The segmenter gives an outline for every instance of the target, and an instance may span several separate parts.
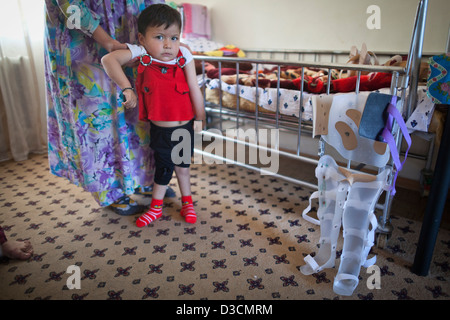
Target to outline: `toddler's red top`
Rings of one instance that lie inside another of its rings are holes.
[[[136,84],[139,104],[139,120],[146,121],[152,120],[157,121],[184,121],[194,119],[194,114],[189,92],[189,87],[185,77],[183,68],[187,60],[182,55],[180,50],[177,57],[177,63],[173,64],[167,64],[154,61],[150,55],[141,55]]]

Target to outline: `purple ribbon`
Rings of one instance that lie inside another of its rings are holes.
[[[396,107],[397,100],[397,96],[393,96],[390,103],[388,107],[387,106],[388,117],[385,128],[383,129],[382,136],[384,140],[389,146],[392,158],[396,169],[395,172],[394,178],[392,182],[391,190],[392,196],[396,194],[395,185],[397,179],[398,173],[402,168],[406,160],[411,144],[411,138],[408,132],[406,125],[402,116]],[[400,161],[399,155],[396,143],[392,133],[393,121],[395,120],[399,126],[405,140],[408,146],[405,155],[403,162]]]

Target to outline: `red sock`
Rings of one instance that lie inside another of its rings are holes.
[[[182,196],[182,207],[180,213],[185,219],[186,223],[195,223],[197,219],[196,213],[194,209],[192,198],[191,196]]]
[[[163,200],[154,199],[153,198],[150,206],[150,210],[149,210],[144,214],[137,219],[136,224],[137,227],[142,227],[146,226],[162,216],[162,210]]]

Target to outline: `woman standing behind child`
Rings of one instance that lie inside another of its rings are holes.
[[[171,179],[174,169],[178,180],[182,197],[182,208],[180,213],[188,223],[195,223],[197,218],[191,195],[189,161],[174,162],[172,155],[173,148],[184,139],[191,139],[190,155],[193,151],[193,133],[201,131],[204,125],[205,115],[202,95],[198,84],[192,55],[186,47],[180,47],[181,17],[178,11],[165,4],[154,4],[142,11],[138,19],[138,36],[141,46],[127,44],[128,49],[114,51],[102,57],[102,63],[107,74],[121,89],[126,100],[123,105],[127,108],[135,108],[138,102],[137,96],[128,79],[123,71],[122,66],[136,57],[140,57],[136,90],[139,97],[139,116],[140,120],[151,122],[150,135],[150,145],[155,153],[155,160],[156,164],[152,200],[149,211],[142,215],[136,222],[137,227],[143,227],[153,222],[162,215],[162,205],[167,186]],[[183,129],[186,134],[177,141],[172,141],[172,133],[178,129]]]
[[[49,169],[51,173],[59,177],[63,177],[92,195],[101,208],[109,208],[120,215],[130,215],[143,212],[147,207],[132,199],[131,195],[137,193],[148,196],[151,192],[154,175],[154,157],[149,145],[149,124],[138,120],[138,111],[131,109],[125,110],[116,85],[107,76],[100,63],[101,57],[107,53],[120,49],[127,49],[126,43],[134,43],[138,41],[137,19],[140,13],[151,4],[164,3],[164,0],[46,0],[46,17],[45,66],[47,96],[48,150]],[[136,79],[136,70],[129,65],[124,70],[132,82]],[[168,188],[166,196],[175,196],[174,191]]]

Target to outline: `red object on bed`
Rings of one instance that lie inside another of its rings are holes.
[[[390,87],[391,82],[392,74],[388,73],[378,72],[367,74],[360,77],[360,91],[372,91],[383,88]],[[357,78],[356,76],[343,79],[332,80],[332,86],[333,92],[350,92],[355,91]]]

